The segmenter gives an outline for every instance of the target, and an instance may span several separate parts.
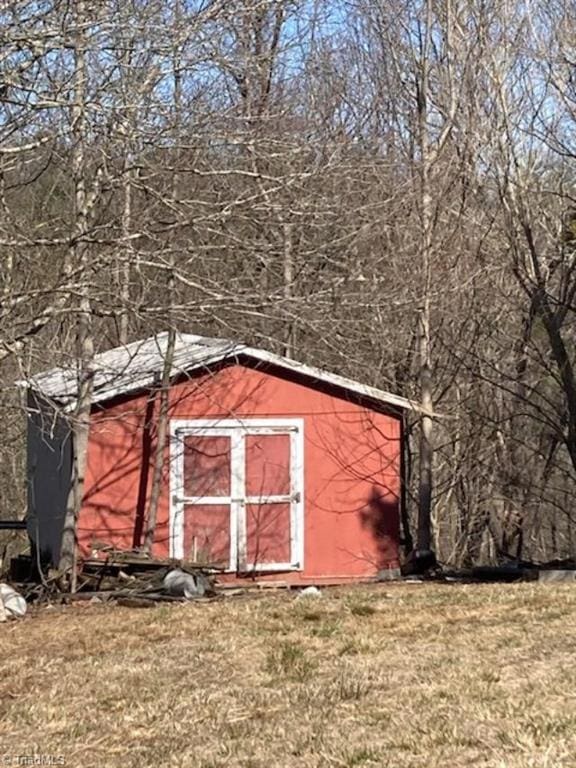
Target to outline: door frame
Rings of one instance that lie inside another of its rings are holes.
[[[300,418],[270,418],[206,419],[170,419],[170,446],[169,531],[170,557],[181,560],[184,555],[184,513],[182,443],[179,436],[183,434],[202,436],[229,436],[231,441],[231,480],[230,497],[203,497],[213,503],[230,504],[230,568],[225,572],[290,571],[304,570],[304,420]],[[246,534],[246,483],[245,448],[244,435],[288,434],[290,438],[290,497],[286,503],[290,503],[290,543],[291,563],[250,564],[246,562],[247,545]]]

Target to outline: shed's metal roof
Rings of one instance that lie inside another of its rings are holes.
[[[219,362],[241,357],[276,366],[309,379],[312,384],[316,381],[326,383],[374,401],[382,402],[399,409],[421,410],[419,405],[405,398],[273,353],[228,340],[177,333],[176,338],[171,377],[206,369]],[[102,403],[114,397],[149,388],[158,382],[158,378],[162,374],[169,333],[164,332],[155,336],[112,349],[96,355],[94,362],[94,377],[93,402]],[[77,369],[72,366],[57,368],[43,372],[18,383],[61,405],[67,410],[71,410],[75,404],[77,393]]]

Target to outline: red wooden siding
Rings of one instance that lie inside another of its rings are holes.
[[[231,471],[231,442],[228,436],[202,436],[188,435],[183,440],[183,488],[186,496],[202,498],[207,496],[220,497],[229,497],[231,493],[230,475]],[[190,504],[184,506],[184,556],[189,559],[228,567],[230,558],[230,503],[224,503],[216,505]]]
[[[290,505],[285,503],[271,503],[267,504],[247,504],[247,562],[259,566],[267,564],[290,562]]]
[[[190,504],[184,506],[184,558],[205,563],[214,563],[227,569],[230,564],[230,504],[214,505]]]
[[[375,575],[379,569],[397,566],[400,481],[400,420],[312,387],[261,371],[236,364],[171,386],[170,416],[177,419],[300,418],[304,424],[304,570],[277,576],[283,579],[355,578]],[[90,552],[95,540],[130,548],[140,539],[150,489],[154,436],[148,427],[154,420],[148,397],[139,396],[95,413],[92,420],[84,504],[79,523],[80,542],[84,553]],[[191,494],[229,496],[230,454],[226,437],[187,437],[185,441],[184,475]],[[255,495],[285,494],[289,489],[289,441],[285,435],[256,435],[246,437],[246,488]],[[286,559],[289,534],[289,504],[257,504],[246,510],[248,559],[257,557],[260,563]],[[197,505],[186,517],[184,548],[190,553],[226,561],[230,540],[228,506],[210,508]],[[164,482],[160,501],[155,549],[157,556],[169,554],[170,453],[167,445]],[[210,490],[198,485],[198,467],[209,480]]]
[[[246,435],[246,490],[248,496],[290,494],[290,447],[288,435],[283,434],[276,435]]]
[[[231,455],[230,438],[223,436],[185,436],[184,441],[184,491],[187,496],[229,496],[231,492],[230,483]]]

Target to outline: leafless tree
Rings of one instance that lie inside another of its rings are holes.
[[[100,2],[8,1],[0,13],[0,243],[2,247],[0,323],[1,404],[11,424],[1,444],[1,482],[13,507],[23,509],[22,489],[15,484],[23,463],[23,420],[11,388],[15,378],[61,362],[78,370],[79,398],[70,424],[77,450],[75,493],[70,497],[62,568],[73,569],[74,523],[80,501],[93,353],[168,328],[239,337],[404,394],[423,403],[424,416],[409,422],[410,519],[418,519],[417,548],[435,548],[443,562],[469,564],[498,558],[573,555],[572,514],[576,465],[576,383],[573,358],[575,301],[573,39],[566,0],[520,6],[499,0],[483,5],[467,0],[320,1],[286,0]],[[155,412],[157,448],[153,498],[162,482],[163,442],[161,404]],[[159,393],[166,393],[171,365],[168,353]],[[154,531],[154,499],[150,499],[148,529]]]

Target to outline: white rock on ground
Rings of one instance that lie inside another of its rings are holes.
[[[23,596],[18,593],[14,588],[4,583],[0,583],[0,603],[2,607],[0,610],[0,621],[4,621],[7,618],[21,618],[26,614],[27,606],[26,601]]]
[[[317,598],[322,597],[322,592],[318,587],[314,586],[310,586],[301,590],[298,596],[298,599],[303,598],[310,598],[308,597]]]

